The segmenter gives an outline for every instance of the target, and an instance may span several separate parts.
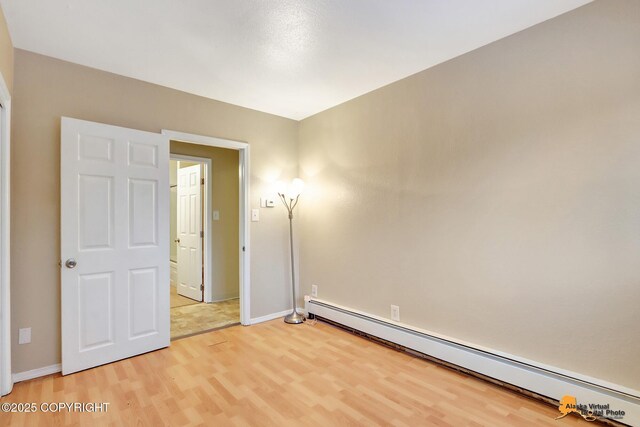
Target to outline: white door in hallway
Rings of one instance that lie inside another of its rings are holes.
[[[203,286],[202,238],[201,234],[202,228],[201,179],[201,164],[179,168],[177,174],[177,201],[178,273],[178,281],[177,292],[181,295],[199,301],[203,300],[202,284]]]
[[[67,374],[168,346],[170,334],[169,311],[169,190],[169,140],[163,135],[62,117],[61,154],[61,268],[62,372]]]

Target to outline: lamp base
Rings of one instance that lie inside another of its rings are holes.
[[[304,316],[296,311],[295,309],[294,311],[285,317],[284,320],[285,323],[294,324],[300,324],[304,322],[306,320]]]

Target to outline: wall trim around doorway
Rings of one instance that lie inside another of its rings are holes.
[[[250,147],[248,143],[207,136],[198,135],[182,132],[163,129],[161,133],[167,136],[170,140],[199,145],[230,149],[239,151],[239,266],[239,278],[240,320],[241,324],[247,326],[251,324],[250,298],[250,232],[249,219],[250,171]]]

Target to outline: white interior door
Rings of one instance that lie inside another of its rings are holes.
[[[177,206],[178,268],[178,285],[177,290],[178,294],[202,302],[203,292],[202,251],[202,234],[201,177],[201,165],[178,168],[177,175]]]
[[[162,135],[62,117],[61,154],[61,221],[62,373],[67,374],[168,346],[170,334],[168,285],[169,279],[169,140]]]

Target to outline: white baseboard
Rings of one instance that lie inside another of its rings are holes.
[[[250,319],[250,325],[261,323],[275,319],[284,317],[285,316],[289,314],[293,310],[290,309],[255,318]],[[305,310],[299,308],[297,312],[301,313]]]
[[[28,380],[44,376],[56,373],[61,372],[61,364],[56,364],[47,366],[27,371],[17,373],[13,373],[12,377],[14,383]]]
[[[261,323],[275,319],[285,316],[291,312],[291,310],[285,310],[283,311],[255,318],[250,319],[250,325],[254,325],[260,323]]]
[[[239,295],[234,295],[236,296],[231,295],[233,296],[222,296],[218,298],[217,297],[213,297],[213,300],[210,302],[214,303],[228,301],[236,299],[239,299]]]
[[[626,424],[640,425],[640,392],[632,389],[539,363],[460,341],[407,325],[317,299],[310,299],[305,303],[307,312],[430,356],[481,374],[559,401],[565,395],[575,396],[579,404],[609,404],[611,410],[621,410],[625,412],[624,418],[617,420]]]
[[[170,260],[170,283],[173,287],[177,288],[177,262]]]

